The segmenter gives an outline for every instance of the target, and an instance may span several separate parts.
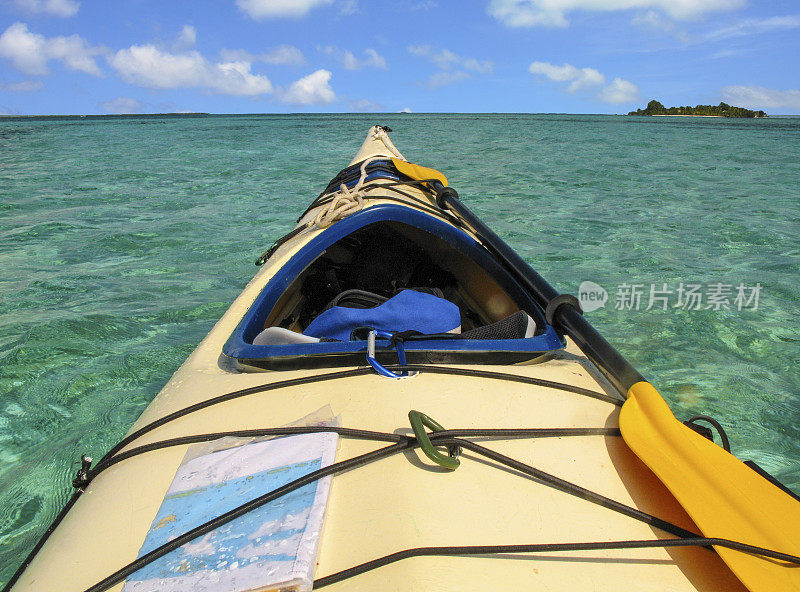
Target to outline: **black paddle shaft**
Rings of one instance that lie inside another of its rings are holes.
[[[459,215],[467,224],[473,228],[483,244],[509,271],[521,285],[531,293],[537,303],[545,310],[554,299],[559,296],[559,292],[554,288],[478,217],[461,202],[457,192],[450,187],[445,187],[435,180],[432,184],[437,193],[437,202],[440,207],[448,209]],[[603,373],[614,386],[625,396],[632,385],[645,379],[573,306],[564,303],[553,312],[554,326],[573,339],[581,350]]]

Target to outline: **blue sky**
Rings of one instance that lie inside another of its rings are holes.
[[[0,0],[0,114],[85,114],[173,112],[252,113],[377,111],[625,113],[655,98],[668,105],[728,102],[777,114],[800,113],[800,2],[779,0],[247,0],[186,1],[182,0]]]

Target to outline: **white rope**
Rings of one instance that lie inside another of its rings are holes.
[[[373,139],[381,141],[384,145],[392,154],[394,156],[402,160],[405,160],[401,153],[394,147],[393,143],[389,140],[388,135],[384,129],[380,126],[373,126],[372,130],[373,134]]]
[[[331,201],[323,208],[319,212],[309,226],[315,226],[320,229],[326,228],[335,222],[362,209],[364,204],[362,187],[367,177],[366,169],[369,164],[377,160],[383,160],[385,156],[375,156],[365,160],[360,166],[360,178],[352,189],[348,188],[345,184],[341,184],[338,190],[325,195],[322,199],[333,197]],[[401,153],[395,148],[384,129],[380,126],[374,126],[371,130],[373,140],[380,141],[392,155],[400,159],[405,160]]]
[[[376,156],[365,160],[360,167],[360,178],[352,190],[343,183],[338,190],[325,195],[322,199],[333,196],[332,200],[318,213],[311,225],[315,226],[320,229],[326,228],[335,222],[353,213],[360,211],[364,205],[363,197],[365,193],[362,188],[367,176],[366,169],[368,164],[377,160],[382,160],[386,157]]]

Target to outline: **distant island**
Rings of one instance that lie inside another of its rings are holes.
[[[694,107],[686,106],[665,108],[663,104],[655,100],[651,100],[645,109],[639,109],[629,112],[628,115],[649,116],[694,116],[717,117],[756,118],[769,117],[763,110],[754,111],[740,107],[735,107],[722,102],[718,106],[706,105],[698,105]]]

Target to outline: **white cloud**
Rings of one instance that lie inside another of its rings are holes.
[[[702,38],[707,41],[715,41],[730,38],[761,34],[776,30],[787,30],[800,27],[800,15],[790,15],[761,19],[745,19],[733,25],[712,31]]]
[[[677,22],[658,12],[652,10],[637,14],[632,20],[633,25],[648,26],[673,36],[686,45],[695,45],[705,43],[713,43],[735,38],[759,35],[770,32],[800,28],[800,14],[777,16],[766,18],[753,18],[743,19],[720,28],[716,28],[701,34],[690,35],[680,29]],[[735,50],[726,49],[712,55],[711,59],[721,56],[731,55]]]
[[[433,89],[448,85],[471,78],[471,75],[466,72],[459,70],[454,71],[439,71],[429,76],[425,83],[427,87]]]
[[[358,0],[342,0],[339,6],[339,14],[346,16],[350,16],[361,11],[358,6]]]
[[[286,45],[280,45],[267,52],[259,54],[253,54],[245,50],[239,50],[221,49],[220,54],[223,61],[233,61],[262,62],[273,65],[292,65],[296,66],[305,64],[306,60],[302,52],[294,46]]]
[[[363,98],[356,101],[350,103],[350,107],[352,111],[365,112],[386,112],[385,106],[379,103]]]
[[[598,97],[606,103],[617,104],[629,103],[635,101],[639,98],[639,90],[638,86],[631,82],[620,78],[615,78],[610,84],[606,86],[598,93]]]
[[[9,92],[27,92],[38,91],[43,88],[43,83],[39,80],[25,80],[20,82],[8,83],[0,85],[0,89]]]
[[[305,63],[305,58],[303,54],[298,48],[288,45],[281,45],[259,56],[259,60],[269,64],[278,65],[301,65]]]
[[[86,40],[77,35],[48,38],[30,31],[26,24],[18,22],[8,27],[0,38],[0,57],[10,60],[13,66],[22,72],[32,75],[44,75],[49,73],[47,65],[50,60],[60,60],[67,68],[98,76],[103,76],[94,57],[107,51],[101,47],[91,47]]]
[[[184,25],[173,47],[174,51],[185,51],[195,46],[197,38],[197,33],[195,28],[190,25]]]
[[[611,83],[606,85],[606,77],[600,72],[593,68],[579,68],[567,63],[559,66],[545,62],[532,62],[529,67],[529,72],[535,75],[542,75],[553,81],[560,82],[570,82],[566,90],[571,93],[583,90],[595,89],[598,91],[596,96],[605,102],[616,104],[634,101],[639,97],[639,89],[634,83],[620,78],[615,78]]]
[[[433,74],[427,79],[426,84],[429,88],[435,88],[447,85],[470,78],[475,74],[490,74],[494,68],[494,63],[489,60],[480,60],[473,58],[462,57],[447,49],[437,51],[428,45],[410,45],[407,49],[410,54],[426,59],[436,65],[441,70]]]
[[[251,53],[245,50],[239,49],[236,50],[223,48],[219,53],[220,59],[225,62],[242,61],[254,63],[253,62],[259,61],[259,55]]]
[[[408,107],[404,107],[404,108],[397,112],[400,113],[413,113],[413,111]]]
[[[569,23],[564,15],[564,8],[558,7],[558,5],[540,6],[533,0],[529,2],[522,0],[491,0],[487,10],[489,14],[509,27],[532,27],[537,26],[560,27],[566,27]]]
[[[336,100],[336,96],[329,84],[332,74],[329,70],[320,69],[307,76],[295,81],[286,92],[282,94],[281,98],[284,102],[301,105],[312,105],[327,104]]]
[[[494,65],[492,61],[486,60],[478,60],[474,58],[464,58],[447,49],[443,49],[439,51],[435,51],[431,46],[426,45],[412,46],[407,48],[412,55],[425,58],[432,62],[441,69],[445,70],[459,67],[480,74],[487,74],[493,71]]]
[[[742,7],[746,0],[491,0],[487,8],[489,14],[504,24],[511,27],[532,27],[536,26],[555,27],[566,27],[569,23],[566,14],[579,10],[603,12],[619,11],[635,9],[646,10],[658,10],[673,19],[680,20],[698,18],[712,12],[732,10]]]
[[[268,94],[273,92],[273,86],[266,76],[250,73],[251,63],[248,61],[229,61],[212,64],[196,51],[174,54],[163,51],[152,45],[134,46],[120,50],[108,58],[109,62],[126,82],[153,89],[200,88],[221,94],[245,96]]]
[[[86,40],[77,35],[73,35],[68,37],[55,37],[48,40],[46,46],[47,53],[52,59],[61,60],[69,69],[80,71],[97,76],[101,76],[102,74],[95,60],[95,56],[107,52],[102,48],[91,48]]]
[[[17,22],[7,28],[0,38],[0,56],[11,61],[14,67],[23,72],[35,75],[48,73],[47,64],[48,59],[45,48],[47,43],[43,36],[31,33],[25,24]]]
[[[407,48],[409,53],[416,56],[426,58],[434,63],[440,68],[447,69],[458,63],[459,57],[454,53],[446,49],[436,52],[431,46],[425,45],[418,46],[412,45]]]
[[[482,61],[470,58],[463,59],[461,64],[466,70],[481,74],[488,74],[492,72],[494,68],[493,62],[486,60]]]
[[[100,105],[106,112],[116,114],[134,114],[141,113],[145,110],[146,106],[145,104],[135,99],[127,97],[118,97],[112,100],[100,103]]]
[[[676,29],[676,25],[675,21],[668,18],[661,13],[654,10],[650,10],[638,13],[631,19],[631,24],[644,27],[648,26],[666,33],[673,33]]]
[[[386,69],[387,66],[385,58],[379,54],[373,49],[369,48],[364,51],[366,57],[362,59],[357,58],[351,51],[341,49],[335,46],[318,47],[320,51],[342,63],[345,68],[349,70],[359,70],[368,67],[372,67]]]
[[[724,59],[741,55],[745,55],[746,51],[741,49],[724,49],[713,53],[709,57],[709,59]]]
[[[438,3],[434,0],[424,0],[408,7],[408,10],[413,11],[427,11],[432,9],[438,7]]]
[[[570,64],[566,64],[559,66],[544,62],[532,62],[529,67],[529,73],[543,75],[551,80],[561,82],[569,81],[568,92],[575,92],[583,88],[605,84],[605,76],[595,69],[591,68],[578,68]]]
[[[80,3],[73,0],[15,0],[15,4],[20,8],[28,12],[36,14],[47,14],[62,17],[70,17],[76,14],[80,8]]]
[[[727,103],[752,109],[783,108],[794,109],[800,111],[800,90],[795,89],[785,90],[770,89],[758,86],[727,86],[722,89],[723,100]]]
[[[243,11],[252,18],[256,20],[260,20],[274,18],[298,18],[304,16],[312,9],[317,7],[331,4],[333,0],[236,0],[236,5]]]

